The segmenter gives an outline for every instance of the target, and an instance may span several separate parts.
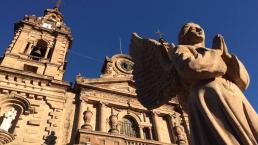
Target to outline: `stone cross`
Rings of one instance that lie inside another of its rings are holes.
[[[17,114],[17,110],[16,112],[15,108],[12,108],[12,109],[5,113],[4,116],[3,120],[0,126],[0,129],[4,130],[8,132],[8,131],[12,126],[12,122],[15,118]]]

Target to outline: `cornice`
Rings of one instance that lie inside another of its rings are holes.
[[[112,94],[123,96],[132,97],[134,98],[138,95],[131,93],[120,92],[120,91],[109,88],[102,87],[94,85],[89,84],[85,84],[84,83],[83,88],[80,89],[82,90],[86,90],[88,89],[95,90],[107,93]]]
[[[71,86],[70,82],[56,80],[52,77],[44,75],[36,74],[37,73],[32,73],[21,70],[14,69],[2,66],[0,66],[0,73],[7,73],[17,75],[17,74],[22,76],[38,79],[45,80],[57,85],[60,85],[70,88]]]

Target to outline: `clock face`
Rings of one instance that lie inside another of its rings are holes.
[[[52,25],[48,23],[43,23],[42,27],[49,29],[52,29]]]
[[[129,60],[123,59],[121,59],[117,61],[116,64],[119,70],[125,73],[132,73],[133,67],[133,62]]]

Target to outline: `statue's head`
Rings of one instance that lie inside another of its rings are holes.
[[[179,44],[182,45],[189,45],[202,44],[203,48],[205,45],[205,35],[204,31],[198,24],[191,22],[190,23],[186,23],[181,29],[178,37],[179,41]]]

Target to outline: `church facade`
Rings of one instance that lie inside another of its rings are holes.
[[[189,136],[189,124],[187,116],[182,110],[177,100],[173,99],[166,104],[154,110],[148,110],[144,107],[138,101],[132,74],[133,68],[133,63],[130,56],[121,54],[115,55],[110,58],[106,58],[103,63],[102,74],[99,78],[87,78],[77,74],[74,87],[63,78],[66,68],[67,61],[66,57],[71,45],[73,39],[72,34],[68,26],[66,26],[63,20],[63,15],[56,6],[52,9],[48,9],[44,11],[44,15],[40,17],[34,15],[26,16],[20,21],[15,24],[14,36],[9,46],[1,59],[0,72],[0,145],[6,144],[15,145],[158,145],[181,144],[188,144]]]

